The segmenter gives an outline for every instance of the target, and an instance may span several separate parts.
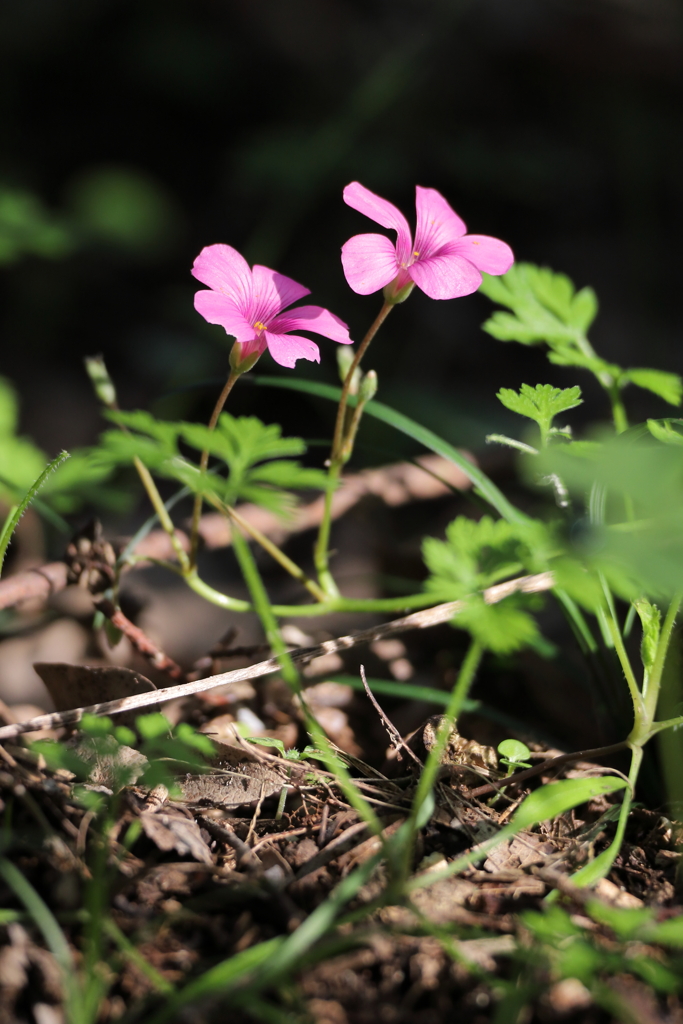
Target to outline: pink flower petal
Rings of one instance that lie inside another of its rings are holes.
[[[417,258],[428,258],[438,254],[443,247],[464,235],[466,231],[466,226],[459,216],[455,213],[440,193],[433,189],[416,186],[416,197],[417,223],[413,256]]]
[[[257,333],[232,300],[220,292],[214,291],[201,290],[196,293],[194,302],[195,308],[209,323],[223,326],[227,333],[241,342],[251,341]]]
[[[461,256],[445,254],[418,261],[408,269],[408,273],[418,287],[433,299],[450,299],[470,294],[476,291],[481,283],[481,274],[468,260]]]
[[[383,227],[397,231],[397,242],[396,249],[400,263],[408,260],[411,249],[411,232],[407,220],[399,210],[388,201],[378,196],[357,182],[353,182],[346,186],[343,192],[343,200],[351,207],[367,216]],[[360,294],[368,294],[367,291]]]
[[[252,291],[252,273],[246,261],[233,247],[223,244],[216,244],[204,248],[193,263],[192,274],[202,283],[232,299],[239,308],[246,312],[251,301]]]
[[[253,283],[253,295],[251,313],[254,322],[258,321],[267,324],[283,309],[304,296],[310,294],[310,290],[295,281],[268,268],[255,264],[252,271]]]
[[[387,237],[379,234],[364,234],[352,237],[343,245],[341,257],[344,271],[349,286],[358,294],[366,295],[377,291],[394,280],[400,270],[395,247]]]
[[[467,235],[453,243],[448,248],[449,252],[463,256],[479,270],[495,275],[505,274],[514,263],[514,256],[510,247],[502,241],[493,237],[477,235]]]
[[[318,345],[303,336],[280,334],[267,331],[263,333],[270,352],[276,362],[288,368],[293,368],[297,360],[303,358],[311,361],[320,362],[320,355]]]
[[[304,306],[296,308],[290,312],[284,312],[271,321],[269,328],[272,333],[284,334],[294,330],[303,330],[313,332],[343,344],[351,344],[347,325],[338,317],[322,307],[314,306]]]

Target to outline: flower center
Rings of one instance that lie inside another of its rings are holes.
[[[256,321],[253,326],[254,326],[254,329],[259,331],[263,331],[267,329],[265,324],[264,323],[260,321]]]
[[[420,255],[420,253],[416,251],[413,251],[412,255],[414,256],[412,257],[418,258]]]

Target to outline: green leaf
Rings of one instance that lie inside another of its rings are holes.
[[[434,538],[426,538],[423,543],[423,554],[425,562],[431,573],[426,585],[427,589],[439,595],[441,600],[452,600],[469,595],[519,571],[522,565],[520,538],[516,528],[503,520],[494,521],[488,515],[477,521],[461,516],[450,523],[446,529],[446,539],[442,541]]]
[[[630,382],[657,395],[671,405],[680,406],[683,395],[683,381],[678,374],[646,368],[633,368],[622,372],[619,383]]]
[[[683,420],[677,419],[666,419],[660,420],[648,419],[647,424],[649,430],[653,437],[662,443],[683,446]]]
[[[600,796],[615,792],[626,787],[627,781],[611,776],[600,778],[569,779],[547,784],[527,796],[513,816],[512,823],[516,830],[530,827],[539,822],[553,819],[573,808]]]
[[[533,344],[545,341],[558,350],[573,346],[577,339],[585,335],[597,312],[597,300],[591,289],[586,288],[576,294],[573,283],[564,275],[526,263],[516,263],[505,275],[494,277],[484,274],[480,290],[495,302],[507,307],[512,313],[496,312],[483,326],[484,330],[499,340]]]
[[[621,940],[627,940],[638,934],[643,928],[654,921],[653,911],[648,908],[621,908],[596,900],[589,900],[586,904],[586,909],[589,915],[597,922],[608,926]]]
[[[679,587],[683,572],[683,451],[680,446],[659,444],[649,437],[631,431],[605,441],[588,459],[576,458],[572,446],[555,446],[542,452],[533,462],[545,472],[558,474],[578,502],[597,489],[606,495],[604,523],[591,526],[587,520],[575,540],[575,552],[590,569],[604,573],[613,589],[627,600],[634,600],[644,595],[657,602],[672,595]]]
[[[649,940],[667,946],[671,946],[677,948],[683,948],[683,916],[675,917],[658,924],[649,931],[648,936]]]
[[[577,406],[582,403],[580,387],[560,389],[548,384],[538,384],[533,388],[526,384],[522,384],[519,393],[507,388],[502,388],[496,395],[503,405],[512,411],[531,419],[539,425],[543,435],[547,434],[555,417],[561,413]]]
[[[31,749],[44,757],[46,763],[51,770],[63,769],[72,773],[79,779],[86,779],[89,775],[91,766],[73,751],[60,742],[48,740],[38,740],[31,743]]]
[[[288,756],[283,742],[279,739],[272,737],[248,737],[248,742],[259,745],[275,748],[283,757]]]
[[[16,528],[21,518],[51,473],[63,462],[69,458],[69,453],[64,451],[45,467],[18,504],[11,509],[4,523],[0,537],[0,573],[1,573],[7,549]]]
[[[90,736],[95,737],[107,736],[113,731],[113,722],[111,718],[104,716],[98,716],[87,713],[84,713],[79,723],[78,729]]]
[[[579,560],[570,556],[563,556],[552,560],[551,567],[557,587],[563,590],[575,601],[589,611],[594,613],[604,606],[604,593],[598,576]]]
[[[527,746],[521,741],[514,739],[507,739],[498,744],[497,750],[500,754],[509,761],[514,763],[524,761],[529,758],[531,752]]]
[[[141,736],[147,740],[154,740],[160,737],[168,735],[171,727],[168,719],[162,714],[157,712],[136,717],[136,726]]]
[[[539,632],[535,621],[532,616],[519,607],[520,597],[516,595],[511,596],[501,603],[489,606],[478,594],[465,599],[465,606],[452,620],[454,625],[467,630],[481,645],[498,654],[508,654],[527,646],[533,645],[539,640]]]

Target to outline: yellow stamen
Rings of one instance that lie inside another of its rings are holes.
[[[256,321],[254,325],[254,329],[260,331],[265,330],[267,329],[265,324],[260,321]]]
[[[415,251],[413,253],[414,258],[415,257],[419,257],[419,252]]]

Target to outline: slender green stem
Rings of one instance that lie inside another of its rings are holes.
[[[6,552],[18,523],[38,491],[43,485],[51,473],[70,457],[69,452],[63,451],[50,462],[31,486],[17,506],[12,507],[2,528],[0,536],[0,574],[3,565]]]
[[[598,381],[607,393],[610,400],[614,425],[616,433],[621,433],[629,428],[628,419],[621,395],[621,389],[612,374],[604,371],[593,371]],[[579,335],[576,339],[577,346],[584,355],[592,359],[598,358],[594,348],[585,335]]]
[[[622,397],[621,390],[616,382],[612,382],[610,386],[606,388],[611,403],[614,426],[617,434],[625,432],[629,427],[628,419]]]
[[[658,733],[665,730],[673,728],[678,728],[683,725],[683,716],[679,716],[677,717],[658,722],[653,722],[647,738],[648,740]]]
[[[636,723],[643,721],[645,713],[643,700],[625,648],[620,630],[615,620],[611,614],[607,614],[605,618],[609,633],[626,679],[633,704],[634,712],[634,718]]]
[[[133,462],[147,494],[162,527],[168,535],[183,572],[188,571],[190,567],[189,558],[178,537],[173,523],[150,472],[138,456],[135,456]]]
[[[343,385],[337,413],[330,458],[332,462],[339,457],[343,441],[346,411],[348,398],[354,374],[374,337],[395,304],[385,302],[362,341],[348,370]]]
[[[278,617],[315,617],[336,612],[356,613],[361,612],[373,613],[410,611],[433,606],[435,602],[434,596],[426,593],[420,593],[397,598],[364,599],[334,598],[319,603],[299,605],[271,605],[272,611]],[[254,611],[253,605],[246,601],[232,597],[216,590],[198,576],[196,571],[181,575],[191,589],[210,603],[229,611],[241,612]]]
[[[318,601],[325,601],[327,596],[323,590],[295,563],[272,541],[246,520],[232,507],[226,506],[228,514],[234,523],[238,525],[293,577],[301,583],[312,595]]]
[[[629,775],[629,786],[625,789],[614,839],[609,847],[588,864],[572,875],[572,882],[580,886],[592,885],[608,874],[621,848],[623,841],[633,800],[637,780],[643,756],[642,746],[637,745],[632,747],[632,754]]]
[[[199,525],[201,516],[203,496],[200,491],[195,497],[192,520],[190,543],[190,567],[195,567],[199,540]],[[209,431],[214,431],[226,401],[240,374],[232,369],[213,410],[208,425]],[[199,466],[202,478],[206,475],[210,451],[204,450],[201,455]]]
[[[246,612],[254,610],[251,603],[222,593],[216,590],[200,578],[195,571],[190,571],[182,577],[190,589],[209,602],[225,610],[239,612]]]
[[[531,524],[533,520],[525,513],[511,504],[499,488],[473,463],[460,451],[433,432],[386,405],[373,399],[366,404],[364,413],[383,422],[457,465],[474,486],[476,495],[484,499],[508,522],[522,526]],[[262,376],[252,378],[251,383],[257,386],[275,387],[310,394],[336,402],[340,399],[342,389],[312,381],[286,377],[274,377]],[[349,406],[357,401],[357,396],[350,396],[348,400]]]
[[[328,480],[323,513],[314,550],[314,561],[320,585],[327,596],[335,597],[340,594],[329,568],[329,543],[331,528],[331,516],[333,495],[338,483],[342,467],[350,453],[344,458],[346,415],[350,391],[355,373],[369,345],[391,310],[394,304],[385,302],[362,341],[349,368],[343,383],[337,413],[329,464]]]
[[[329,569],[329,546],[332,517],[332,505],[334,493],[338,485],[342,467],[341,462],[332,462],[329,468],[324,503],[323,513],[314,550],[314,561],[320,585],[328,598],[335,598],[341,595]]]

